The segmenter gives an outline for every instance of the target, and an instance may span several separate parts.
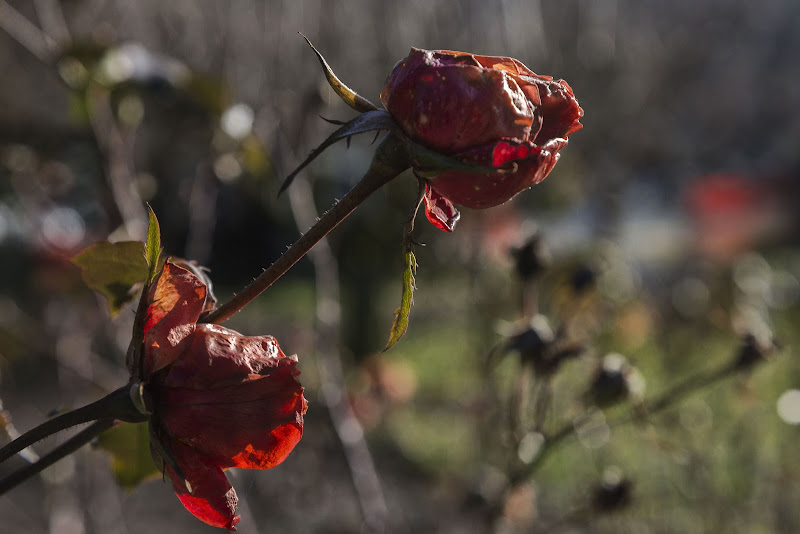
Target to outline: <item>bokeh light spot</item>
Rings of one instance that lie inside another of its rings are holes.
[[[800,390],[796,389],[790,389],[781,394],[777,402],[777,411],[780,418],[786,423],[795,425],[800,424]]]

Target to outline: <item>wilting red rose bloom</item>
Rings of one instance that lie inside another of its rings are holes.
[[[218,325],[195,324],[206,306],[207,289],[202,280],[190,271],[168,262],[148,295],[149,306],[144,327],[145,337],[144,370],[147,390],[150,395],[157,443],[150,443],[156,462],[164,467],[180,500],[192,514],[209,524],[233,530],[240,519],[236,512],[237,496],[222,470],[232,467],[256,469],[268,469],[282,462],[301,438],[306,404],[302,388],[297,379],[296,358],[286,357],[272,336],[249,337]],[[185,478],[176,471],[169,460],[173,460]]]
[[[579,120],[583,113],[567,82],[535,74],[515,58],[483,56],[451,51],[431,51],[412,48],[411,53],[394,68],[381,94],[381,100],[389,113],[412,140],[438,152],[475,165],[497,168],[497,172],[479,173],[451,170],[430,179],[426,197],[426,213],[435,226],[450,231],[458,215],[452,203],[474,208],[488,208],[505,202],[521,191],[542,181],[557,162],[560,150],[567,144],[567,136],[582,127]]]

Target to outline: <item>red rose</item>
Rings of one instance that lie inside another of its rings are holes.
[[[283,461],[301,438],[306,404],[301,386],[297,380],[296,358],[286,357],[272,336],[249,337],[217,325],[196,323],[205,306],[207,289],[202,280],[190,271],[168,262],[148,295],[149,306],[144,327],[145,342],[144,365],[147,391],[150,397],[155,443],[151,444],[157,464],[162,462],[179,499],[192,514],[209,524],[234,530],[240,518],[235,514],[237,496],[222,470],[232,467],[267,470]]]
[[[499,169],[495,172],[479,173],[453,169],[430,178],[426,202],[428,219],[440,228],[450,231],[454,221],[443,218],[456,210],[442,204],[452,202],[473,208],[488,208],[505,202],[521,191],[543,180],[558,160],[560,151],[567,143],[567,136],[582,127],[578,120],[584,114],[566,81],[535,74],[518,60],[506,57],[481,56],[451,51],[430,51],[412,48],[411,53],[393,69],[380,96],[384,105],[406,135],[428,148],[471,164]]]

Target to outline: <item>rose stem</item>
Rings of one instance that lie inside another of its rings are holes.
[[[393,179],[410,166],[401,141],[394,135],[390,133],[380,144],[369,168],[363,178],[340,200],[328,211],[319,218],[317,222],[256,279],[230,300],[201,320],[203,322],[220,324],[231,317],[276,281],[298,261],[321,239],[341,222],[362,202],[381,187]]]
[[[33,444],[58,432],[83,423],[101,419],[117,419],[132,422],[146,420],[146,416],[142,415],[135,407],[129,395],[130,386],[126,385],[103,398],[95,402],[68,412],[53,418],[30,430],[0,449],[0,463]]]
[[[0,495],[12,489],[29,478],[35,475],[64,457],[76,451],[95,437],[114,425],[116,419],[110,418],[105,418],[97,421],[43,457],[37,462],[23,467],[4,478],[0,480]]]

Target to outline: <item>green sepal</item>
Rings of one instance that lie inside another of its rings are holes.
[[[306,36],[301,33],[300,34],[306,41],[316,55],[323,68],[326,78],[330,85],[339,96],[348,106],[361,113],[378,110],[379,108],[363,97],[348,87],[337,77],[321,54]]]
[[[352,120],[344,124],[329,136],[325,141],[312,151],[310,155],[292,172],[285,179],[279,191],[279,195],[287,189],[296,175],[310,163],[329,146],[340,140],[348,138],[353,135],[378,130],[392,130],[396,128],[394,121],[386,111],[382,110],[376,110],[363,113]]]
[[[434,178],[441,173],[449,171],[458,171],[479,174],[497,173],[512,174],[517,171],[518,165],[514,162],[502,167],[485,166],[473,164],[438,152],[413,141],[406,136],[402,136],[408,154],[416,175],[423,178]]]

